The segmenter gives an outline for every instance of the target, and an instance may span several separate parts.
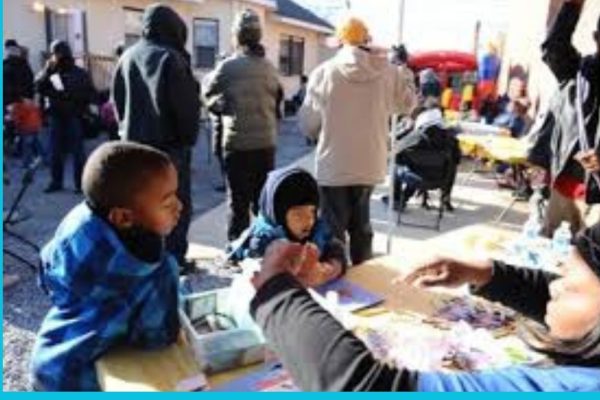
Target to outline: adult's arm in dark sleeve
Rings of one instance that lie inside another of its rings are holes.
[[[492,280],[486,285],[478,289],[474,289],[474,294],[481,296],[491,301],[499,302],[508,307],[536,321],[543,323],[547,304],[550,299],[549,288],[549,284],[559,276],[545,271],[526,268],[519,268],[495,261]]]
[[[262,329],[269,343],[280,357],[284,366],[291,374],[295,382],[302,390],[313,391],[411,391],[417,388],[418,373],[407,370],[392,368],[374,359],[371,353],[362,342],[335,320],[329,313],[319,306],[305,289],[288,274],[280,274],[263,285],[258,291],[251,305],[251,312]]]
[[[70,99],[82,109],[82,110],[88,107],[93,101],[96,95],[96,91],[91,77],[89,73],[85,70],[81,70],[78,79],[77,87],[69,93]]]
[[[123,120],[125,113],[125,98],[126,98],[124,77],[123,76],[122,65],[119,63],[114,73],[112,84],[111,97],[112,95],[112,101],[115,106],[117,117],[119,123]]]
[[[24,80],[25,78],[24,85],[24,96],[29,99],[33,99],[35,94],[34,75],[32,70],[28,63],[25,63],[25,67],[24,71],[25,75]]]
[[[47,66],[41,71],[39,72],[35,79],[34,85],[37,92],[43,97],[51,97],[55,91],[49,79],[53,72]]]
[[[180,142],[190,146],[195,145],[199,133],[200,115],[200,109],[201,107],[199,85],[187,64],[172,56],[167,69],[165,79],[167,95],[167,103],[176,123],[176,133]]]
[[[581,60],[581,56],[572,43],[572,37],[577,25],[581,13],[582,5],[569,1],[564,3],[550,28],[546,39],[542,45],[543,59],[552,71],[560,83],[572,79],[576,76]]]

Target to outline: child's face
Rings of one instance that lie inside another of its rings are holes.
[[[312,205],[292,206],[286,213],[286,227],[296,240],[303,240],[309,237],[312,231],[316,218],[316,206]]]
[[[176,194],[178,186],[177,172],[172,165],[163,172],[148,181],[147,188],[134,197],[133,204],[131,208],[133,224],[143,227],[147,230],[162,236],[167,236],[174,228],[179,220],[182,208],[182,204]]]
[[[574,250],[565,264],[562,277],[552,282],[550,286],[551,299],[547,306],[545,321],[548,326],[553,337],[563,340],[576,340],[582,338],[600,324],[600,280],[589,267],[578,252]]]

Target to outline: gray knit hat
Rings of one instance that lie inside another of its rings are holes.
[[[233,31],[240,45],[252,45],[260,43],[262,36],[262,29],[259,16],[253,11],[249,9],[247,9],[236,16],[233,26]]]

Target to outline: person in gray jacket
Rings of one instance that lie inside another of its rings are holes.
[[[236,53],[222,62],[207,80],[204,95],[208,109],[211,113],[221,115],[223,128],[222,149],[228,189],[229,212],[227,234],[229,242],[236,239],[250,225],[250,208],[255,215],[258,211],[258,200],[267,175],[274,167],[274,162],[277,128],[277,102],[280,85],[276,68],[265,57],[265,50],[261,44],[262,30],[258,15],[249,9],[237,16],[233,26],[233,33],[236,46]]]

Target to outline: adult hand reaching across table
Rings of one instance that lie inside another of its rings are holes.
[[[403,282],[418,287],[432,287],[439,286],[443,287],[454,288],[467,284],[474,285],[480,287],[485,285],[490,282],[493,272],[493,263],[491,260],[479,261],[474,260],[466,261],[449,257],[437,256],[436,257],[418,265],[409,273],[396,279],[396,282]]]

